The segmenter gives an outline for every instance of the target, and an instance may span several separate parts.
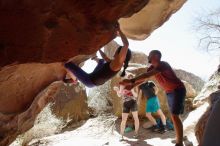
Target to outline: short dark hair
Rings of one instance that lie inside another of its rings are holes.
[[[162,55],[160,51],[158,50],[153,50],[148,54],[153,54],[151,53],[156,54],[157,54],[161,60]]]
[[[154,83],[155,82],[149,81],[147,83],[148,87],[152,88],[156,86]]]

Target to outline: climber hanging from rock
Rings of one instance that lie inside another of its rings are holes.
[[[100,49],[99,52],[103,59],[100,59],[96,57],[92,58],[93,60],[97,61],[97,65],[92,73],[87,73],[78,66],[72,62],[69,62],[65,63],[65,67],[68,74],[71,78],[71,79],[75,84],[77,81],[77,79],[83,83],[86,86],[91,88],[92,87],[98,86],[103,84],[117,74],[121,69],[124,64],[124,68],[121,76],[125,76],[125,71],[128,66],[131,56],[131,52],[128,48],[129,44],[127,39],[120,29],[119,25],[117,23],[116,27],[123,43],[123,46],[120,46],[116,51],[113,59],[108,58],[104,52]],[[64,79],[64,82],[66,82],[69,80]]]

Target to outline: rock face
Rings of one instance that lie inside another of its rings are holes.
[[[32,127],[37,116],[40,111],[50,102],[55,98],[54,113],[61,117],[61,114],[65,120],[68,116],[74,120],[82,119],[86,117],[86,112],[87,104],[85,103],[86,95],[84,90],[80,89],[79,94],[76,94],[75,90],[71,89],[66,89],[66,92],[63,88],[63,82],[55,82],[56,81],[62,79],[66,74],[61,63],[42,64],[38,63],[33,63],[29,64],[14,65],[2,68],[0,74],[5,75],[0,77],[0,82],[1,80],[0,86],[2,90],[0,90],[0,132],[1,134],[0,145],[6,145],[15,139],[17,135],[21,134],[26,131]],[[70,96],[64,96],[64,92],[66,94],[70,94]],[[59,91],[60,88],[65,91]],[[62,107],[64,109],[59,109]],[[51,82],[55,83],[50,84]],[[78,97],[81,96],[81,98]]]
[[[209,107],[207,110],[200,119],[197,124],[195,129],[195,133],[198,141],[201,146],[203,141],[203,140],[207,138],[207,140],[209,139],[210,141],[210,135],[211,137],[210,133],[209,136],[204,134],[209,120],[210,116],[212,117],[214,116],[217,122],[219,118],[218,117],[218,111],[215,111],[215,106],[218,102],[218,106],[219,108],[220,90],[220,72],[218,69],[210,78],[210,80],[206,83],[201,92],[194,100],[194,105],[197,107],[203,105],[208,102],[209,103]],[[218,125],[219,124],[213,123],[213,119],[209,122],[213,124],[211,126],[216,125]],[[210,131],[210,125],[207,127],[209,127],[207,131],[210,132],[209,129]],[[213,142],[213,144],[209,143],[214,146],[215,145]],[[214,130],[212,130],[213,132],[217,132]],[[219,128],[217,127],[216,127],[217,129]],[[216,134],[218,133],[214,133]],[[204,137],[205,136],[207,137]]]
[[[86,91],[84,85],[78,86],[80,85],[70,86],[66,86],[63,84],[60,88],[58,93],[57,94],[54,98],[54,103],[51,108],[53,114],[57,117],[62,119],[66,121],[69,120],[68,122],[76,122],[88,118],[88,108]]]
[[[191,84],[198,94],[200,91],[201,91],[205,83],[201,78],[193,74],[180,69],[176,69],[175,72],[180,79],[188,82],[191,83]]]
[[[205,84],[203,88],[199,94],[194,100],[193,102],[194,106],[198,107],[199,106],[205,102],[209,101],[208,100],[209,95],[214,92],[218,90],[218,85],[220,85],[220,72],[216,71],[210,78],[209,81]]]
[[[162,25],[164,20],[165,21],[169,19],[170,15],[171,14],[177,11],[186,1],[187,0],[162,0],[164,1],[158,0],[150,0],[148,4],[142,10],[128,18],[123,18],[119,21],[122,27],[123,32],[125,32],[126,36],[127,36],[132,39],[138,40],[142,40],[148,37],[152,31],[153,30],[156,28],[157,28]],[[157,25],[152,26],[151,23],[154,23],[157,22]],[[145,14],[150,14],[149,16]]]
[[[27,1],[28,0],[16,1],[0,0],[0,19],[5,21],[0,22],[1,33],[0,44],[1,57],[0,64],[2,66],[16,61],[21,62],[52,62],[65,60],[80,54],[92,54],[115,37],[115,24],[120,17],[127,17],[124,19],[120,20],[123,31],[125,31],[127,36],[132,38],[145,39],[153,30],[161,25],[175,12],[182,6],[185,0],[178,0],[170,1],[166,0],[162,1],[148,0],[138,0],[120,1],[112,0],[104,1],[100,0],[90,1],[84,0],[80,1],[74,0],[67,0],[63,1],[59,0],[54,1],[50,0],[39,1],[35,0]],[[141,12],[132,18],[127,18],[142,9],[143,12]],[[132,20],[137,18],[137,20]]]
[[[212,130],[210,131],[210,127],[216,127],[213,129],[217,128],[219,131],[218,123],[220,121],[216,119],[219,119],[219,115],[218,112],[220,111],[214,111],[214,109],[218,102],[218,106],[219,108],[220,92],[220,88],[219,90],[213,93],[209,96],[209,103],[210,103],[209,107],[205,113],[202,116],[199,120],[195,128],[195,134],[198,141],[201,146],[204,139],[213,139],[209,137],[211,137],[211,133],[213,133],[214,132],[213,136],[215,137],[214,135],[217,134],[215,130]],[[209,144],[214,146],[218,146],[215,144],[217,144],[216,141],[217,140],[216,138],[213,142],[209,141]],[[216,117],[209,123],[208,122],[211,116],[214,117],[212,116]],[[206,133],[205,134],[205,129],[208,132]],[[216,120],[216,122],[213,122],[213,120]],[[208,146],[207,143],[206,141],[206,146]],[[212,125],[207,125],[210,124]],[[208,127],[209,129],[207,129]]]
[[[52,83],[52,82],[60,80],[64,77],[66,73],[61,63],[42,64],[38,63],[32,63],[28,64],[24,64],[8,66],[5,67],[0,70],[0,89],[1,87],[0,94],[0,112],[4,114],[9,114],[20,113],[28,109],[31,105],[33,101],[38,94]]]
[[[18,113],[14,113],[8,114],[0,113],[0,145],[7,145],[11,143],[18,135],[23,133],[30,129],[34,124],[34,122],[37,116],[41,111],[48,103],[48,102],[52,101],[53,97],[57,92],[61,84],[59,83],[61,82],[54,82],[46,89],[44,90],[45,94],[41,94],[42,92],[37,96],[36,96],[32,102],[32,104],[25,111]]]

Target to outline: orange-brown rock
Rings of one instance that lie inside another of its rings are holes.
[[[79,93],[76,94],[75,90],[67,88],[64,89],[62,82],[55,82],[62,79],[66,74],[63,65],[60,63],[43,64],[37,63],[31,63],[29,64],[12,65],[2,68],[0,72],[1,76],[0,81],[0,122],[0,130],[1,136],[0,141],[0,145],[5,145],[9,143],[19,134],[24,132],[33,126],[35,119],[40,111],[55,97],[54,112],[59,116],[65,119],[67,116],[74,121],[80,120],[85,118],[87,114],[86,94],[84,90],[80,89]],[[70,95],[68,96],[64,96],[65,93]],[[61,89],[63,91],[58,92]],[[54,96],[58,93],[60,93],[56,96]],[[64,101],[66,98],[66,104]],[[50,83],[54,82],[53,84]]]
[[[105,1],[99,0],[92,1],[84,0],[79,1],[75,0],[45,0],[41,1],[35,0],[10,1],[6,0],[0,0],[0,19],[5,21],[0,21],[0,30],[1,34],[0,41],[0,66],[18,61],[19,63],[30,62],[51,62],[62,61],[80,54],[92,54],[115,37],[115,25],[118,19],[122,17],[127,17],[140,10],[147,4],[149,0],[135,0],[123,1],[109,0]]]
[[[92,0],[94,1],[83,0],[79,1],[75,0],[44,0],[42,1],[32,0],[12,1],[4,0],[0,0],[0,19],[5,21],[0,21],[0,30],[1,34],[0,41],[0,66],[15,62],[23,63],[28,62],[51,62],[62,61],[80,54],[91,54],[95,52],[110,41],[115,37],[115,30],[114,26],[118,19],[123,17],[125,18],[120,20],[122,29],[128,37],[138,39],[144,39],[154,30],[161,25],[174,13],[183,5],[186,0],[176,0],[172,1],[166,0],[162,1],[158,0],[134,0],[121,1],[113,0]]]
[[[207,124],[208,121],[210,116],[212,113],[212,111],[215,105],[220,98],[220,88],[219,90],[209,95],[211,96],[208,97],[209,101],[209,105],[210,104],[208,109],[207,110],[199,120],[195,128],[195,133],[197,140],[200,145],[202,144],[204,138],[204,134]],[[217,116],[219,115],[214,115]],[[214,133],[217,134],[219,133]],[[212,126],[214,126],[213,124]]]
[[[62,64],[60,63],[43,64],[37,63],[31,63],[29,64],[24,64],[7,66],[1,69],[0,72],[0,89],[1,87],[0,94],[0,112],[4,114],[15,114],[20,113],[28,109],[31,105],[35,97],[43,90],[53,82],[56,81],[60,80],[64,77],[66,73]]]
[[[0,145],[3,146],[10,144],[18,135],[23,133],[30,129],[32,127],[33,127],[35,120],[37,116],[41,111],[48,103],[52,101],[53,98],[56,94],[62,83],[60,85],[60,82],[54,82],[46,89],[45,90],[45,94],[41,93],[37,96],[35,97],[30,106],[25,111],[18,113],[14,113],[8,114],[0,113]]]

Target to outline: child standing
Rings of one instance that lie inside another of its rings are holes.
[[[164,133],[166,130],[166,118],[161,109],[160,106],[159,100],[156,94],[157,94],[158,90],[156,86],[153,82],[149,82],[149,81],[147,82],[142,84],[138,87],[141,89],[140,93],[142,96],[142,93],[147,100],[146,103],[146,117],[149,119],[153,126],[150,129],[155,132]],[[161,126],[163,127],[158,126],[158,125],[155,119],[152,115],[151,113],[157,113],[160,117],[163,125]]]
[[[132,89],[127,89],[122,85],[120,85],[118,89],[118,87],[114,87],[114,89],[119,97],[122,97],[123,105],[122,115],[122,119],[120,128],[120,132],[122,136],[122,140],[123,138],[123,137],[129,113],[132,112],[133,118],[134,118],[135,126],[135,131],[134,138],[136,138],[138,137],[139,123],[138,113],[137,100],[138,96],[137,92],[134,88]],[[128,79],[132,78],[134,76],[130,74],[129,76],[128,74]]]

